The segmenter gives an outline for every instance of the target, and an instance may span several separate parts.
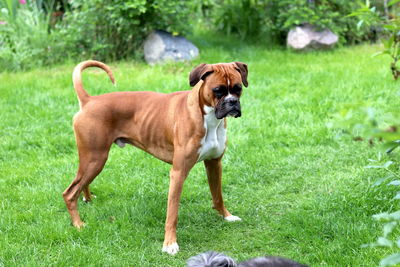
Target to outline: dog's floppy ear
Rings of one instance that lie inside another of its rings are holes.
[[[244,86],[247,87],[248,87],[248,83],[247,79],[248,73],[248,69],[247,64],[240,62],[234,62],[234,63],[236,66],[236,70],[238,70],[241,75],[242,81]]]
[[[212,73],[213,71],[211,65],[203,63],[194,68],[190,73],[189,78],[190,86],[193,86],[197,84],[200,80],[200,79],[204,80],[206,76]]]

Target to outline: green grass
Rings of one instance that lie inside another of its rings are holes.
[[[381,233],[381,226],[372,219],[372,214],[396,209],[398,204],[388,201],[393,193],[391,188],[371,188],[380,173],[365,168],[368,158],[376,158],[377,149],[364,142],[355,142],[335,129],[327,127],[338,111],[348,104],[359,103],[375,107],[380,115],[398,109],[398,83],[392,82],[386,58],[370,58],[379,47],[365,46],[337,49],[332,51],[297,54],[283,49],[240,43],[231,39],[211,42],[211,38],[195,40],[201,49],[201,56],[195,62],[152,67],[141,63],[129,62],[111,63],[118,85],[113,87],[103,72],[98,70],[86,70],[84,76],[84,86],[92,95],[114,91],[147,90],[170,92],[189,89],[188,72],[198,63],[241,61],[249,64],[249,85],[242,98],[242,118],[228,120],[229,145],[223,160],[223,191],[228,209],[244,221],[237,223],[225,223],[211,208],[211,200],[203,165],[199,163],[191,172],[185,184],[179,215],[178,238],[181,251],[176,257],[161,253],[163,239],[170,166],[133,147],[121,149],[113,145],[106,167],[92,184],[91,189],[98,197],[90,204],[79,203],[81,216],[88,226],[81,231],[74,230],[61,195],[74,177],[78,162],[71,122],[79,107],[71,82],[71,73],[75,63],[18,73],[0,73],[0,266],[35,266],[39,265],[84,266],[183,266],[189,257],[208,250],[221,251],[239,260],[265,255],[279,255],[315,266],[374,266],[391,251],[378,248],[361,248],[361,244],[372,243]]]

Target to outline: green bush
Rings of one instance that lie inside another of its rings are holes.
[[[66,52],[74,57],[93,58],[101,60],[114,60],[126,58],[134,56],[139,56],[138,51],[145,38],[152,30],[161,29],[169,31],[176,34],[185,33],[190,29],[190,23],[188,23],[191,3],[187,1],[157,0],[152,0],[148,1],[144,0],[94,0],[90,1],[80,0],[70,1],[71,6],[69,11],[65,15],[62,22],[57,26],[59,38]]]
[[[242,1],[238,0],[214,0],[212,3],[214,8],[210,7],[210,3],[208,1],[208,9],[214,10],[210,16],[210,22],[215,25],[218,30],[228,34],[236,34],[242,38],[263,37],[273,37],[278,41],[282,43],[286,38],[286,34],[292,26],[308,23],[313,25],[321,29],[328,28],[338,34],[342,43],[352,44],[361,42],[367,40],[375,40],[377,36],[372,28],[357,29],[358,20],[353,17],[345,17],[359,7],[358,1],[336,0],[246,0]]]
[[[0,16],[0,71],[5,70],[17,70],[54,63],[56,59],[53,55],[52,50],[55,45],[55,40],[49,31],[49,22],[50,16],[45,13],[35,2],[15,1],[8,0],[6,1],[0,1],[0,7],[1,11]]]
[[[226,0],[224,1],[217,1],[213,2],[214,6],[211,15],[213,19],[212,23],[216,29],[221,31],[228,35],[233,34],[237,34],[243,38],[259,34],[264,27],[263,24],[265,22],[264,3],[252,0]]]
[[[377,34],[374,28],[366,28],[360,29],[357,27],[358,19],[346,16],[360,7],[358,1],[336,0],[315,0],[311,1],[297,0],[282,0],[277,2],[278,4],[279,10],[282,10],[277,17],[277,28],[281,30],[288,31],[292,26],[308,23],[322,29],[329,28],[338,35],[339,35],[341,43],[352,44],[359,43],[363,41],[370,40],[376,41],[377,37]]]
[[[400,0],[393,0],[387,3],[387,7],[390,7],[392,12],[389,14],[382,14],[378,12],[376,6],[371,6],[369,2],[360,6],[360,8],[348,16],[356,17],[360,19],[360,20],[358,25],[360,29],[363,25],[367,27],[372,24],[379,24],[383,31],[388,38],[386,41],[383,41],[383,49],[374,55],[388,55],[391,59],[390,68],[393,77],[396,81],[400,76],[400,70],[398,62],[400,61],[400,18],[397,6]]]

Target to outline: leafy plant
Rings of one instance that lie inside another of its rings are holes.
[[[53,45],[55,45],[55,41],[49,31],[49,26],[50,14],[46,14],[41,7],[41,1],[27,1],[23,0],[17,1],[6,0],[1,2],[0,27],[0,70],[8,69],[13,70],[18,70],[28,68],[34,66],[40,66],[55,62],[55,57],[51,54]]]
[[[294,26],[305,24],[311,24],[316,27],[322,29],[329,28],[341,37],[340,39],[342,43],[359,43],[366,40],[376,40],[376,33],[372,30],[368,28],[360,30],[356,27],[358,20],[353,17],[343,17],[343,14],[348,14],[358,7],[357,2],[344,0],[247,0],[243,1],[235,0],[210,0],[201,6],[214,11],[203,14],[211,17],[211,26],[226,34],[235,34],[243,39],[256,37],[266,39],[266,37],[272,37],[279,42],[283,42],[286,38],[286,33]]]
[[[345,129],[346,132],[352,134],[354,140],[368,140],[370,144],[378,143],[381,147],[385,149],[386,153],[379,152],[377,159],[367,159],[370,163],[366,168],[380,171],[383,177],[374,182],[373,187],[385,186],[396,187],[400,186],[399,162],[397,161],[395,156],[391,156],[389,159],[383,155],[393,153],[396,148],[400,146],[400,132],[397,131],[397,126],[400,122],[388,115],[390,121],[395,122],[392,124],[387,124],[375,114],[375,110],[369,107],[365,109],[364,116],[354,115],[361,108],[357,106],[352,106],[344,109],[335,116],[335,127]],[[378,221],[384,223],[382,234],[376,241],[371,244],[363,245],[365,247],[387,247],[393,249],[397,248],[399,252],[391,254],[380,261],[380,266],[390,266],[400,264],[400,237],[393,232],[400,223],[400,210],[393,212],[385,212],[373,215],[373,218]],[[400,191],[398,191],[391,201],[398,201],[400,198]]]
[[[102,60],[114,60],[140,56],[141,46],[145,38],[152,30],[161,29],[177,34],[187,33],[191,26],[190,21],[193,1],[143,0],[114,1],[110,0],[104,1],[100,0],[86,1],[82,0],[68,1],[64,0],[55,2],[55,0],[0,0],[0,70],[9,69],[13,70],[24,69],[34,66],[40,66],[62,61],[68,58],[96,58]],[[52,11],[60,9],[65,11],[62,20],[56,23],[52,17]]]
[[[363,246],[367,246],[378,247],[376,246],[392,248],[396,247],[399,251],[388,256],[384,258],[380,261],[380,266],[390,266],[400,264],[400,238],[393,233],[394,229],[399,225],[400,221],[400,210],[391,213],[385,212],[373,215],[373,218],[378,221],[384,223],[383,227],[382,236],[378,237],[376,241],[371,244],[365,245]],[[385,174],[383,178],[380,179],[375,182],[374,187],[379,186],[383,184],[387,186],[400,186],[400,176],[396,170],[400,167],[398,166],[394,168],[394,165],[398,165],[393,160],[389,160],[381,164],[378,162],[382,160],[381,158],[377,160],[370,160],[371,164],[367,166],[367,168],[378,169],[382,170]],[[400,198],[400,192],[397,192],[392,200],[397,202]]]
[[[257,36],[261,33],[267,19],[266,12],[266,1],[250,0],[226,0],[224,1],[215,1],[212,16],[213,20],[212,20],[217,30],[221,31],[228,35],[235,34],[243,39],[251,37]]]
[[[375,54],[373,55],[387,55],[391,57],[390,69],[393,77],[396,81],[400,75],[400,70],[398,66],[398,62],[400,58],[400,18],[397,16],[395,8],[391,9],[395,12],[388,14],[384,15],[379,12],[376,7],[371,5],[371,3],[367,0],[364,5],[361,2],[361,8],[350,14],[348,17],[355,16],[360,18],[358,25],[358,29],[363,25],[369,26],[372,24],[378,24],[385,32],[386,36],[389,38],[381,43],[383,43],[383,49]],[[387,8],[394,7],[400,0],[393,0],[387,3]]]
[[[343,17],[343,14],[348,14],[358,6],[356,1],[336,0],[310,0],[306,1],[302,0],[284,0],[278,1],[279,5],[279,10],[283,10],[278,15],[277,23],[281,29],[287,30],[296,25],[309,24],[321,29],[325,29],[327,28],[339,35],[341,42],[350,44],[359,43],[368,40],[374,40],[378,37],[372,28],[357,29],[356,27],[358,20],[351,17]]]
[[[142,0],[119,0],[115,1],[111,0],[104,1],[100,0],[87,1],[81,0],[76,0],[71,3],[71,9],[65,15],[62,22],[57,27],[59,38],[61,41],[61,45],[70,56],[75,57],[81,57],[86,58],[93,57],[102,60],[115,60],[140,55],[139,49],[145,38],[152,31],[158,29],[166,30],[175,34],[186,33],[190,28],[190,8],[191,2],[185,1],[153,0],[148,1]]]

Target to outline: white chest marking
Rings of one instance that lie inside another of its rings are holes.
[[[221,156],[225,149],[226,137],[226,130],[224,126],[224,122],[223,119],[216,119],[215,114],[214,108],[208,106],[204,106],[204,110],[206,114],[204,116],[204,121],[205,135],[201,141],[201,146],[199,150],[199,157],[197,162],[202,161],[208,159],[213,159],[217,158]]]

